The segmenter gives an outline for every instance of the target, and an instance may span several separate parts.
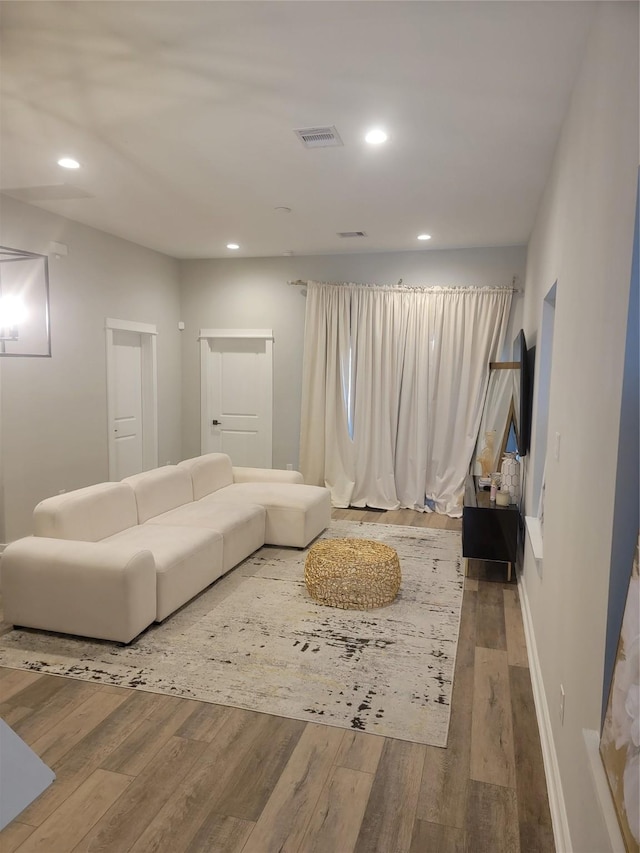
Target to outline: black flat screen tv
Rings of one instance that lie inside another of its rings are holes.
[[[521,328],[514,342],[514,361],[519,363],[519,375],[514,395],[514,405],[516,421],[516,431],[518,454],[523,457],[528,453],[530,444],[533,392],[533,384],[535,357],[535,347],[527,347],[524,332]]]

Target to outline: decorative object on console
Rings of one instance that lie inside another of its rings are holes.
[[[460,534],[456,531],[332,521],[325,536],[369,539],[389,545],[397,552],[402,563],[403,587],[392,607],[365,612],[324,607],[309,598],[302,578],[305,553],[290,547],[263,547],[163,623],[154,625],[128,646],[54,634],[16,630],[0,635],[0,662],[6,666],[222,704],[442,747],[446,746],[464,581],[461,563]]]
[[[477,457],[482,469],[482,477],[490,480],[490,476],[495,465],[495,442],[496,430],[490,430],[485,433],[485,444],[481,452]]]
[[[496,502],[498,506],[505,507],[511,505],[511,496],[508,491],[499,490],[496,495]]]
[[[520,502],[520,477],[519,462],[514,453],[505,453],[502,461],[501,470],[501,491],[507,491],[511,497],[511,502],[517,504]]]

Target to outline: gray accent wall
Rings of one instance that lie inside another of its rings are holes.
[[[182,261],[180,265],[182,296],[182,318],[186,325],[183,335],[183,456],[187,458],[200,453],[200,370],[198,334],[200,328],[273,328],[274,334],[273,467],[298,466],[305,303],[304,287],[287,285],[288,281],[303,280],[395,284],[401,279],[407,285],[480,286],[509,286],[515,275],[523,287],[526,258],[526,247],[511,247],[452,250],[432,250],[398,253],[353,254],[293,257]],[[515,293],[504,357],[510,359],[512,342],[520,326],[522,294]]]
[[[177,328],[180,300],[177,260],[20,202],[1,196],[0,244],[49,255],[52,358],[0,358],[2,440],[1,451],[5,538],[7,542],[30,533],[32,509],[43,498],[108,479],[105,318],[110,318],[156,324],[158,332],[157,343],[159,418],[159,462],[179,461],[181,449],[181,335]],[[57,258],[49,253],[51,240],[68,246],[68,255]]]

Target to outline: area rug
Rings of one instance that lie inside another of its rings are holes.
[[[303,579],[305,551],[265,546],[162,624],[152,626],[129,646],[16,629],[0,637],[0,665],[196,699],[437,746],[446,746],[463,587],[460,533],[451,531],[366,523],[334,521],[323,536],[365,538],[384,542],[398,551],[402,574],[401,592],[391,605],[370,611],[342,610],[317,604],[308,596]]]

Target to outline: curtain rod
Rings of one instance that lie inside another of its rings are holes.
[[[286,284],[293,286],[306,286],[309,284],[309,280],[296,279],[298,280],[289,280]],[[518,276],[514,275],[511,284],[506,286],[511,288],[515,293],[522,293],[523,289],[516,286],[518,280]],[[402,286],[403,282],[401,277],[395,286]],[[457,286],[446,286],[449,287],[459,287],[460,289],[464,289],[465,285],[459,285]],[[488,289],[489,288],[494,286],[487,285]],[[428,285],[423,289],[428,289]],[[479,286],[480,290],[484,286]]]

